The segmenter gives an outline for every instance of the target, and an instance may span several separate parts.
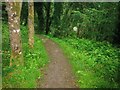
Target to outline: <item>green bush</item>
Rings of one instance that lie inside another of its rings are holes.
[[[110,43],[104,42],[98,42],[90,40],[84,39],[61,39],[63,40],[53,38],[53,40],[57,42],[63,49],[65,53],[69,58],[72,65],[72,67],[77,79],[78,85],[81,88],[114,88],[119,87],[120,83],[119,82],[119,75],[118,68],[119,70],[120,49],[112,46]]]

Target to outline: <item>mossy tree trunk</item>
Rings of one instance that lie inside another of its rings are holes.
[[[34,44],[34,4],[33,0],[28,0],[31,2],[28,2],[28,22],[29,36],[29,46],[32,48]]]
[[[10,66],[14,65],[19,66],[19,65],[23,65],[23,61],[22,46],[21,38],[20,27],[20,18],[22,3],[20,2],[6,2],[6,9],[8,13],[8,20],[10,35],[10,39],[11,51]]]

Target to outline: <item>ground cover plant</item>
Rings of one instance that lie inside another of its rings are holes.
[[[104,88],[110,88],[115,87],[113,88],[119,87],[120,83],[119,82],[119,70],[120,49],[112,46],[110,43],[102,42],[97,42],[92,40],[84,39],[67,39],[69,38],[64,39],[52,38],[53,40],[59,44],[64,51],[66,55],[70,58],[70,62],[72,65],[73,70],[77,78],[77,80],[79,87],[84,88]]]
[[[5,2],[1,2],[0,5],[2,8],[2,16],[0,20],[2,21],[2,32],[0,32],[0,39],[2,39],[0,53],[2,60],[0,64],[2,67],[2,71],[0,75],[2,74],[2,81],[0,77],[0,80],[3,88],[119,88],[120,86],[120,34],[120,2],[60,2],[56,2],[52,1],[48,2],[42,0],[42,2],[34,2],[34,0],[25,1],[17,0],[20,2],[13,2],[9,0],[5,0]]]
[[[3,83],[2,81],[3,85],[3,88],[9,88],[7,87],[12,88],[12,87],[19,88],[17,87],[27,88],[33,88],[37,87],[37,79],[40,78],[41,78],[42,74],[40,71],[40,68],[44,67],[48,62],[48,58],[44,47],[41,40],[36,36],[34,38],[36,41],[34,45],[34,48],[29,48],[29,46],[26,42],[28,41],[27,32],[27,28],[25,26],[21,27],[22,35],[22,39],[24,54],[23,53],[24,57],[24,66],[20,66],[16,67],[16,66],[9,67],[10,50],[9,44],[10,42],[9,43],[9,39],[8,35],[9,37],[8,26],[5,24],[3,24],[3,33],[2,31],[3,35],[2,37],[3,39],[2,43],[3,45],[3,56],[2,54],[3,60],[2,64],[3,68],[2,66],[3,74],[2,72]],[[41,47],[38,46],[40,45]]]

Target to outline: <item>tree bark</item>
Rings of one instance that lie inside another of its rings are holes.
[[[43,2],[35,2],[35,9],[37,13],[38,17],[38,33],[41,33],[42,32],[43,34],[44,30],[44,22],[43,9]]]
[[[28,2],[28,22],[29,36],[29,46],[32,48],[34,45],[34,4],[33,0],[30,0],[30,2]]]
[[[23,61],[22,46],[21,38],[20,27],[20,19],[21,9],[22,3],[20,2],[6,2],[6,9],[8,13],[8,20],[10,35],[10,39],[11,51],[10,66],[14,65],[19,66],[19,65],[23,65]]]
[[[21,16],[20,18],[22,19],[20,20],[22,25],[26,26],[28,22],[28,2],[22,2],[22,5]]]
[[[47,3],[46,14],[46,35],[49,33],[50,29],[50,7],[51,3],[49,2]]]

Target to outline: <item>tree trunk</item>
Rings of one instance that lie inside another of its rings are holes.
[[[32,48],[34,44],[34,4],[33,0],[30,0],[30,2],[28,2],[28,22],[29,36],[29,46]]]
[[[51,3],[49,2],[48,1],[47,5],[46,9],[47,7],[46,12],[46,35],[49,33],[50,29],[50,7]]]
[[[22,25],[26,26],[28,22],[28,2],[22,2],[22,5],[21,16],[20,18],[22,19],[20,20]]]
[[[35,2],[35,9],[37,13],[38,17],[38,32],[41,33],[42,32],[43,34],[44,30],[44,22],[43,9],[43,2]]]
[[[11,51],[10,66],[14,65],[19,66],[19,65],[23,65],[23,61],[22,46],[21,38],[20,27],[20,19],[21,9],[22,3],[20,2],[6,2],[6,9],[8,13],[8,20],[10,35],[10,39]]]

